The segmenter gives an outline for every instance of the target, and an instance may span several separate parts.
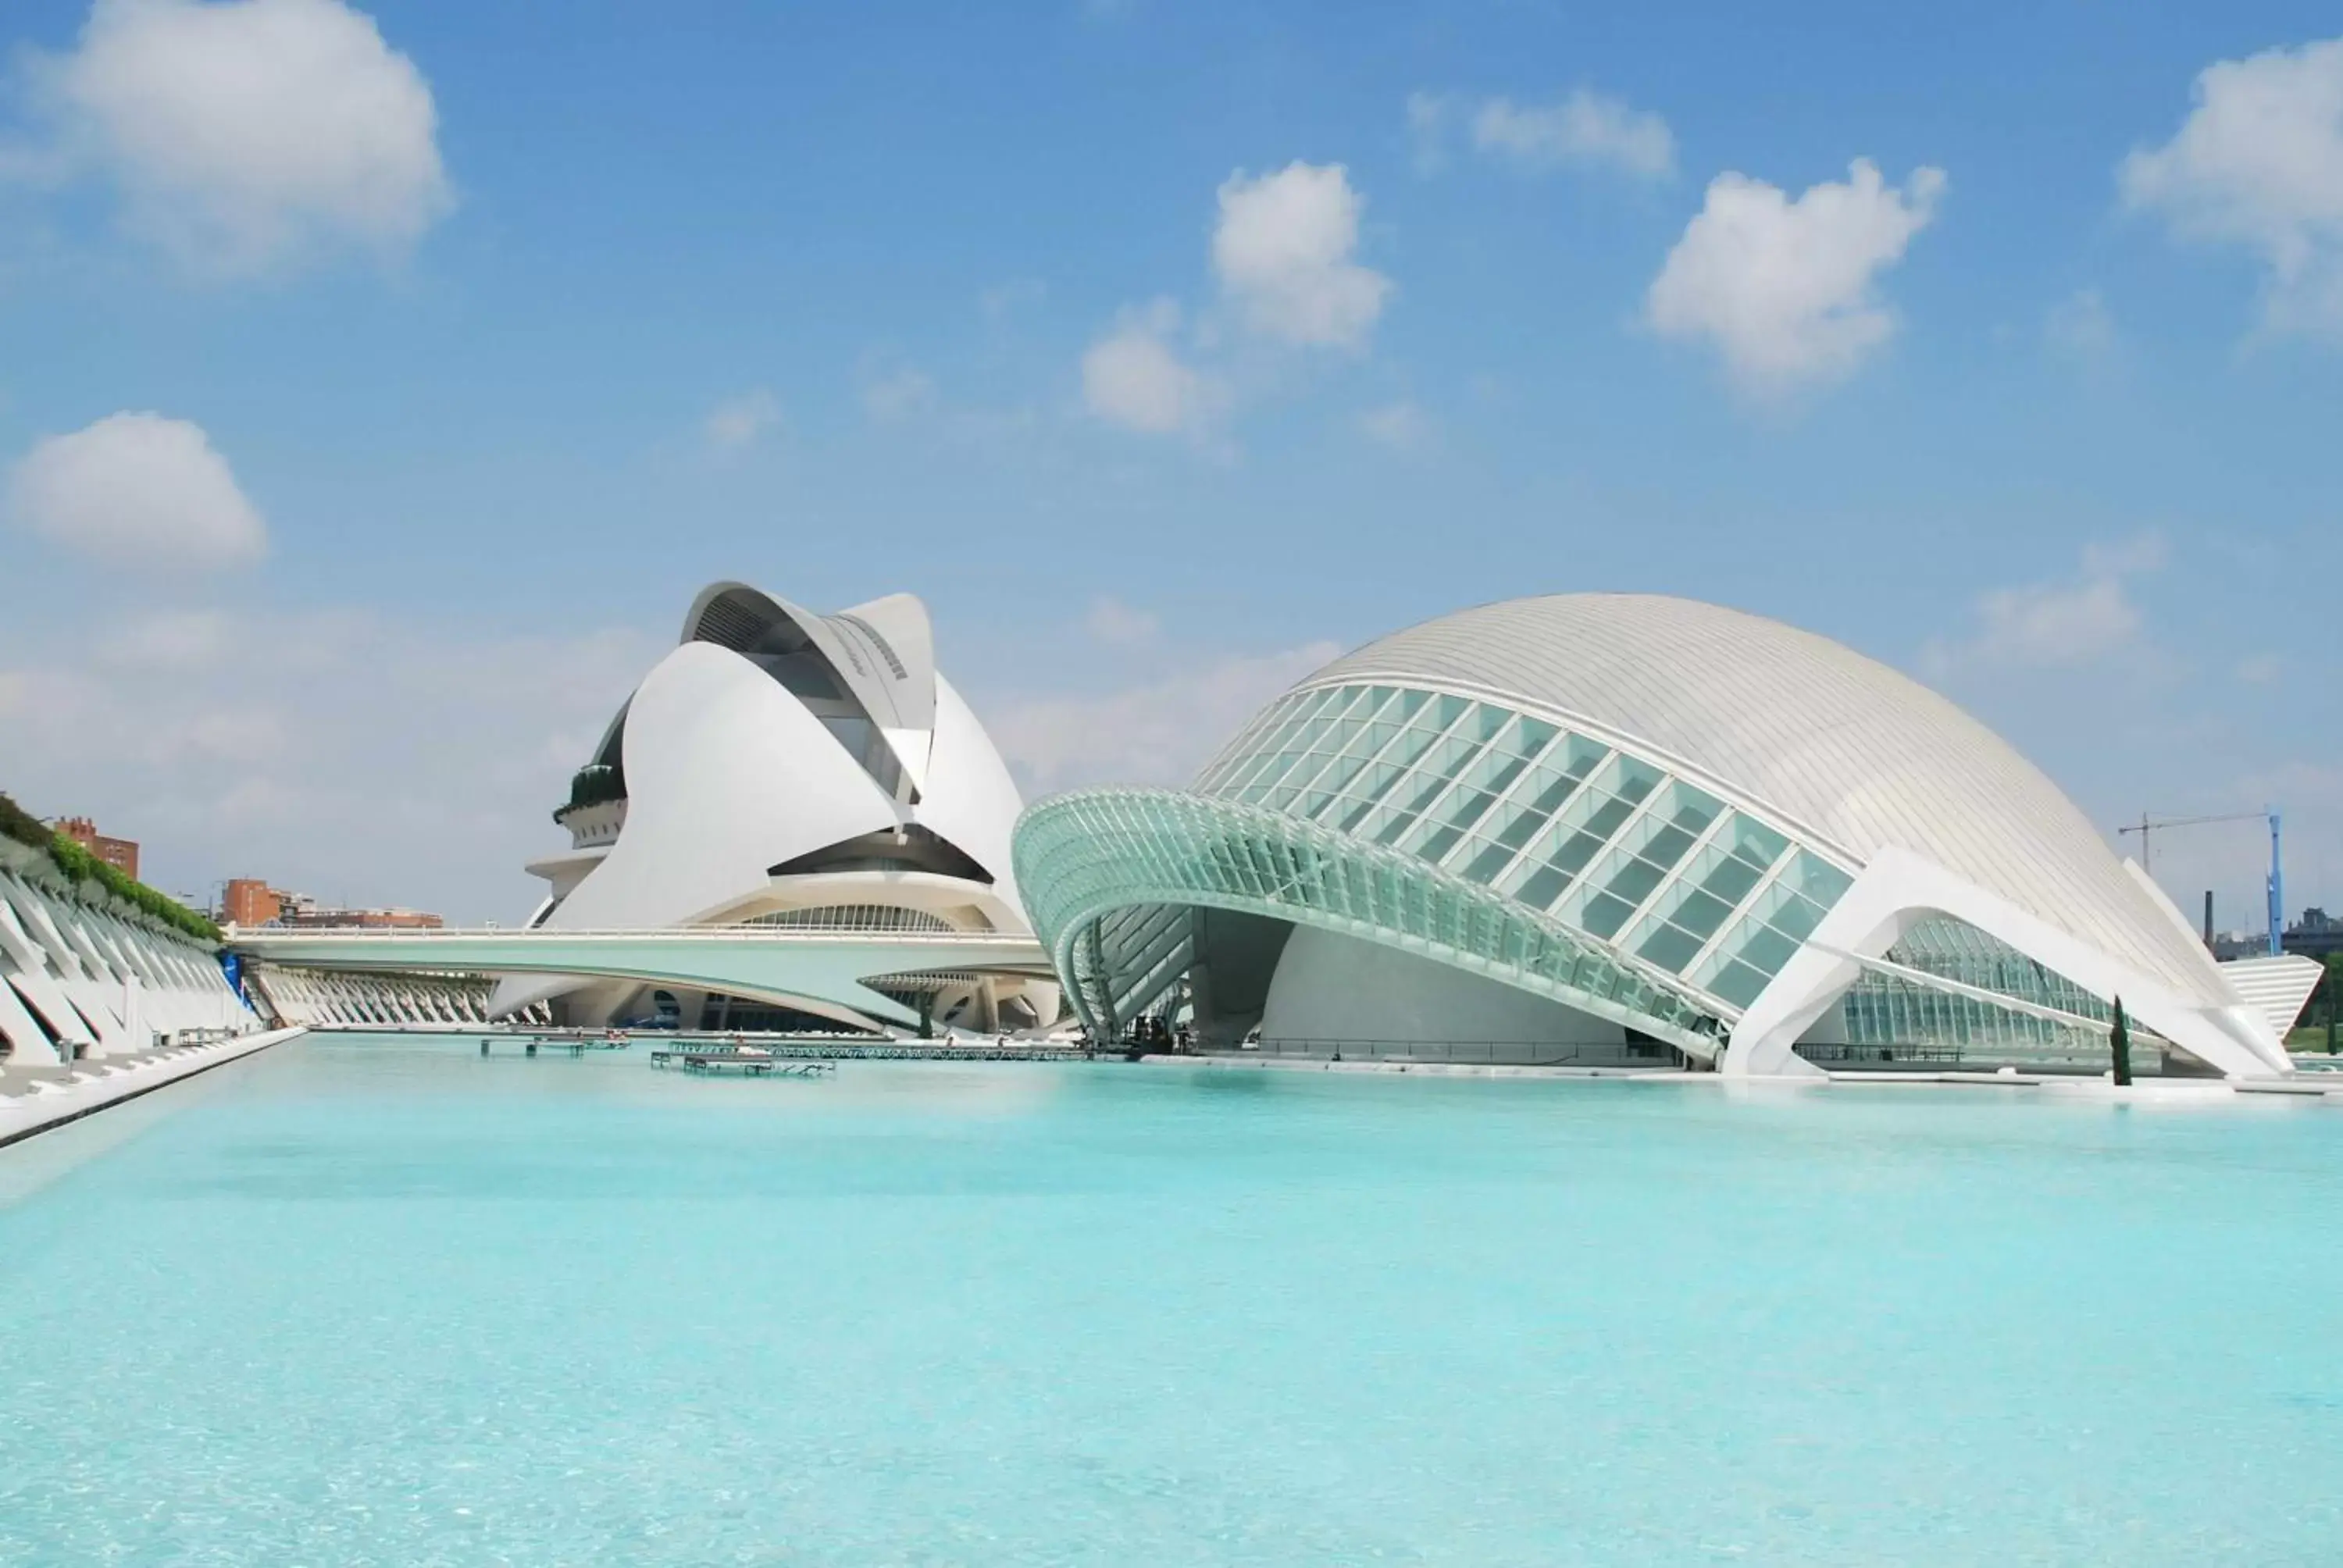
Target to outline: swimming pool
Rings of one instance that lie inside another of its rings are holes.
[[[2153,1111],[1984,1089],[1729,1094],[1715,1084],[1456,1081],[1086,1066],[850,1064],[830,1081],[711,1081],[649,1071],[640,1053],[482,1060],[468,1040],[308,1039],[0,1153],[0,1563],[2322,1563],[2342,1555],[2343,1117],[2288,1100]]]

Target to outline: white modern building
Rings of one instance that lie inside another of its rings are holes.
[[[436,973],[407,970],[387,972],[307,968],[256,958],[247,953],[242,970],[243,983],[255,1006],[283,1026],[403,1029],[485,1023],[493,981],[488,976],[461,973]]]
[[[875,939],[930,933],[1031,935],[1014,879],[1011,843],[1021,800],[985,729],[937,667],[928,611],[916,597],[894,594],[833,615],[818,614],[737,582],[705,588],[686,614],[679,645],[651,669],[613,719],[555,819],[571,836],[568,849],[528,864],[549,890],[529,925],[549,933],[709,928],[866,931]],[[830,985],[796,990],[761,971],[754,989],[649,983],[633,978],[507,976],[490,1004],[498,1016],[546,1000],[565,1023],[658,1020],[709,1028],[782,1027],[818,1020],[871,1030],[910,1020],[990,1030],[1050,1024],[1059,1012],[1058,986],[1041,975],[945,968],[861,978],[850,995]]]
[[[1745,1076],[1810,1075],[1830,1068],[2024,1066],[2095,1071],[2107,1065],[2113,1003],[2122,999],[2141,1070],[2256,1077],[2290,1070],[2279,1033],[2318,976],[2308,960],[2262,960],[2250,978],[2216,964],[2174,905],[2037,769],[1938,693],[1825,638],[1745,613],[1660,596],[1568,595],[1485,605],[1395,633],[1332,663],[1268,706],[1185,790],[1098,789],[1037,803],[1017,830],[1017,879],[1077,1012],[1108,1037],[1148,1018],[1191,1029],[1202,1048],[1312,1056],[1583,1063],[1675,1060]]]
[[[152,1049],[159,1039],[203,1031],[243,1032],[262,1027],[229,985],[214,949],[117,904],[95,888],[66,886],[41,851],[0,839],[0,1043],[14,1066],[55,1066],[71,1059],[113,1057]]]

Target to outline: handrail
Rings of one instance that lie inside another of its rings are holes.
[[[806,938],[861,937],[915,943],[963,944],[1011,942],[1040,946],[1038,938],[1023,932],[883,929],[860,923],[816,926],[749,926],[575,928],[482,927],[226,927],[223,931],[224,941],[406,940],[427,943],[451,940],[514,939],[549,941],[577,938],[660,939],[696,941],[787,942]]]
[[[1282,1059],[1449,1063],[1462,1065],[1561,1066],[1583,1063],[1589,1066],[1668,1069],[1679,1064],[1683,1053],[1661,1041],[1651,1048],[1663,1054],[1637,1056],[1633,1044],[1612,1041],[1463,1040],[1453,1041],[1266,1038],[1241,1048],[1242,1055]],[[1210,1054],[1232,1054],[1225,1047]]]

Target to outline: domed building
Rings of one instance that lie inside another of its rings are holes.
[[[1738,1074],[1799,1075],[1835,1067],[2018,1066],[2094,1071],[2107,1065],[2113,1001],[2121,997],[2140,1070],[2263,1076],[2289,1070],[2281,1042],[2148,877],[2117,855],[2056,786],[2000,739],[1939,694],[1835,642],[1748,613],[1660,596],[1591,594],[1516,599],[1443,617],[1375,641],[1322,668],[1262,710],[1183,791],[1115,788],[1058,796],[1029,809],[1016,831],[1017,880],[1076,1010],[1093,1030],[1114,1037],[1145,1018],[1191,1030],[1200,1049],[1316,1057],[1603,1064],[1673,1061]]]
[[[936,666],[930,619],[918,598],[896,594],[832,615],[817,614],[737,582],[706,588],[687,612],[679,646],[650,670],[615,717],[554,818],[571,836],[569,849],[528,865],[549,888],[530,926],[582,931],[673,927],[785,927],[890,932],[1030,932],[1014,882],[1011,837],[1022,802],[984,728]],[[591,1024],[637,1020],[709,1028],[776,1028],[826,1021],[874,1030],[913,1018],[988,1030],[1051,1023],[1060,1010],[1058,987],[1047,980],[949,970],[875,978],[869,992],[897,1004],[891,1018],[824,996],[768,990],[747,997],[628,980],[508,976],[490,1002],[498,1016],[550,999],[561,1021]]]

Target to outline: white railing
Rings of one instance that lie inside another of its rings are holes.
[[[874,928],[864,924],[843,923],[815,926],[729,926],[599,928],[453,927],[306,928],[227,926],[222,932],[226,944],[397,940],[427,944],[442,941],[519,940],[549,942],[578,939],[658,940],[712,943],[780,943],[850,936],[914,943],[975,944],[1021,943],[1039,946],[1038,938],[1020,932]]]

